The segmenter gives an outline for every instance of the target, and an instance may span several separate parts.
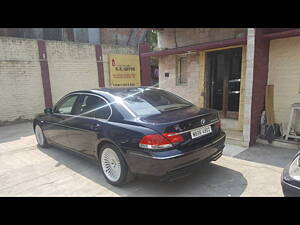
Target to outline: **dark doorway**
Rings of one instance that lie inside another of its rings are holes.
[[[159,81],[159,67],[158,58],[153,57],[150,59],[151,75],[151,85],[156,86],[158,85]]]
[[[242,48],[232,48],[234,49],[221,50],[207,53],[206,64],[206,77],[207,81],[206,86],[206,106],[218,110],[222,118],[229,118],[238,119],[239,108],[240,88],[241,75],[242,53]]]

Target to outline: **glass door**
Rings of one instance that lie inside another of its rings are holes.
[[[207,53],[207,92],[207,106],[214,109],[218,110],[222,118],[229,118],[238,119],[239,107],[240,90],[241,74],[242,52],[242,48],[234,48],[230,49],[217,51]]]

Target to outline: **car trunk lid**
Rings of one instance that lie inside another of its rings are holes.
[[[220,129],[218,128],[216,124],[219,119],[217,111],[210,109],[199,108],[195,106],[185,108],[171,111],[164,112],[158,115],[145,116],[138,118],[139,124],[145,127],[151,128],[159,133],[168,133],[175,132],[181,134],[184,140],[183,142],[179,144],[180,146],[187,145],[193,145],[198,143],[206,139],[211,138],[219,133]],[[205,126],[211,126],[211,133],[196,138],[192,138],[191,131],[196,128],[203,127]]]

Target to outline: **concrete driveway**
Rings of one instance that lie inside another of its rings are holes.
[[[106,182],[97,164],[89,160],[80,157],[68,151],[55,148],[42,149],[37,147],[31,123],[20,124],[0,127],[0,196],[283,196],[280,183],[280,178],[283,168],[291,159],[297,150],[273,148],[268,146],[260,145],[247,149],[227,145],[223,156],[218,160],[186,177],[169,182],[163,182],[146,179],[138,179],[120,188],[112,186]]]

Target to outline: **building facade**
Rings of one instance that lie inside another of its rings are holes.
[[[189,100],[198,106],[214,108],[220,112],[222,127],[226,130],[229,142],[246,146],[254,144],[259,136],[261,115],[265,108],[265,97],[266,85],[274,85],[274,111],[275,123],[283,124],[284,129],[288,122],[292,103],[300,103],[300,29],[282,28],[158,28],[158,49],[151,51],[144,39],[146,29],[132,28],[0,28],[0,124],[17,120],[32,119],[36,113],[42,112],[45,107],[49,107],[56,103],[61,96],[73,90],[106,87],[110,86],[108,54],[131,54],[140,56],[141,78],[141,85],[146,86],[154,84],[151,73],[158,74],[159,87],[177,94]],[[154,58],[158,61],[159,69],[150,66]],[[300,122],[294,122],[295,131],[300,132]]]
[[[118,28],[25,28],[0,28],[0,125],[17,121],[29,120],[33,119],[36,114],[43,112],[45,107],[51,107],[64,95],[72,91],[86,89],[92,89],[110,86],[110,75],[108,58],[109,54],[139,55],[143,52],[149,51],[149,46],[145,42],[144,37],[147,30],[136,28],[116,29]],[[150,60],[146,58],[140,61],[141,65],[141,85],[151,85],[149,78],[150,76]]]
[[[1,36],[30,39],[35,39],[59,41],[73,42],[95,44],[102,44],[122,46],[138,47],[138,43],[144,42],[145,36],[147,32],[147,29],[139,28],[0,28],[0,36]]]
[[[299,29],[282,28],[184,28],[160,28],[158,34],[158,50],[150,53],[144,53],[141,57],[159,57],[159,87],[180,95],[201,107],[209,107],[218,110],[221,117],[223,127],[227,132],[229,142],[246,146],[254,144],[259,134],[261,114],[265,107],[265,88],[267,84],[274,84],[274,114],[276,123],[286,124],[289,119],[291,104],[300,102],[299,88],[300,84],[299,52],[300,44]],[[296,130],[300,124],[295,124]]]

